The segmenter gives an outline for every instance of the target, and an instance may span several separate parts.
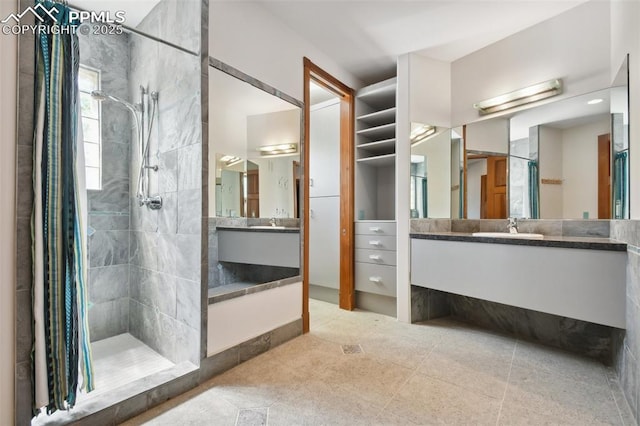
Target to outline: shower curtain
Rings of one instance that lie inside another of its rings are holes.
[[[627,184],[628,180],[628,150],[615,153],[614,162],[614,219],[623,219],[628,218],[628,188]]]
[[[539,219],[539,174],[538,165],[537,161],[532,160],[528,162],[529,195],[529,201],[530,219]]]
[[[77,37],[69,20],[69,9],[66,5],[40,0],[37,4],[42,4],[55,18],[36,8],[40,12],[45,30],[36,35],[35,112],[33,175],[34,203],[32,220],[34,345],[33,350],[34,413],[45,407],[48,413],[75,406],[78,388],[84,387],[88,391],[93,390],[92,364],[87,323],[86,252],[86,194],[84,182],[84,150],[82,144],[78,90],[79,49]]]

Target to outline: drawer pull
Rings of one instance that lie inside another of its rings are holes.
[[[375,240],[371,240],[370,242],[369,240],[369,244],[373,246],[378,246],[380,245],[380,241]]]
[[[381,228],[379,227],[371,227],[368,229],[372,232],[381,232]]]
[[[371,276],[373,277],[369,277],[369,281],[373,282],[374,283],[380,283],[382,282],[382,278],[378,276]]]
[[[381,256],[379,255],[371,254],[373,255],[369,255],[369,259],[372,260],[377,260],[375,261],[381,260]]]

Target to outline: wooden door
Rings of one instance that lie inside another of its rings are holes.
[[[487,159],[486,197],[486,219],[498,219],[507,218],[507,156],[489,156]]]
[[[247,217],[254,218],[260,217],[259,206],[259,172],[256,168],[255,170],[247,170]]]
[[[598,219],[611,219],[612,202],[611,197],[611,157],[610,134],[598,135]]]

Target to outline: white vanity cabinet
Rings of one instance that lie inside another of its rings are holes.
[[[496,243],[474,242],[471,236],[452,240],[411,238],[411,284],[428,288],[595,323],[618,328],[625,328],[625,304],[627,252],[625,246],[618,243],[597,243],[600,247],[584,248],[590,244],[582,241],[525,240]]]
[[[396,221],[358,221],[355,225],[355,287],[357,291],[396,298]]]

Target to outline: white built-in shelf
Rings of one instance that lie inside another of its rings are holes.
[[[357,121],[371,125],[381,125],[390,123],[395,122],[396,107],[392,107],[386,109],[374,112],[357,117]]]
[[[357,98],[361,101],[373,107],[383,108],[387,108],[395,105],[396,85],[396,77],[380,82],[362,89],[358,93]]]
[[[379,126],[371,127],[357,131],[356,135],[364,137],[372,141],[395,138],[395,123],[390,123],[383,125]]]
[[[395,165],[395,160],[396,154],[395,153],[391,154],[388,154],[369,157],[357,159],[356,162],[359,164],[367,165],[377,167],[391,166]]]
[[[355,147],[359,150],[359,152],[365,151],[371,155],[386,154],[395,152],[395,145],[396,141],[395,138],[388,139],[374,142],[360,144]]]

